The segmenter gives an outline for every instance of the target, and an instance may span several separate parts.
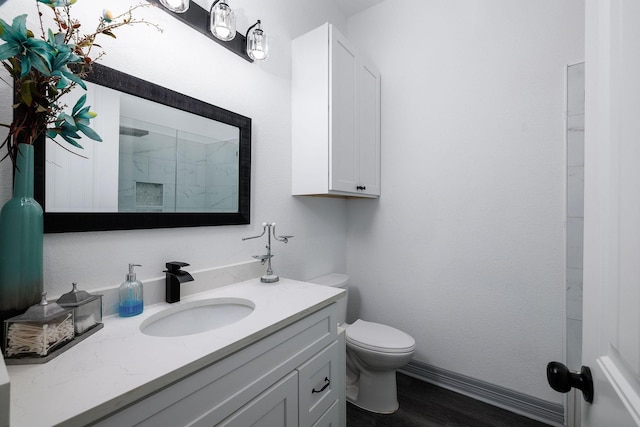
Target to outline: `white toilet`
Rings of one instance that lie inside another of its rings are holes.
[[[358,319],[350,325],[346,323],[347,302],[348,296],[339,301],[339,324],[346,328],[347,365],[346,392],[347,400],[355,405],[372,412],[381,413],[394,413],[398,408],[396,377],[396,370],[407,364],[412,359],[415,349],[415,339],[404,332],[386,325],[366,321]],[[349,279],[347,275],[335,273],[331,273],[308,281],[317,284],[347,289]]]

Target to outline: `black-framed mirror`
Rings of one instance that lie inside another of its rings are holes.
[[[104,141],[90,144],[105,144],[112,149],[117,143],[116,154],[99,158],[99,154],[92,160],[80,159],[82,169],[95,162],[104,170],[99,181],[113,181],[105,190],[91,190],[100,196],[113,193],[109,202],[101,202],[95,207],[76,207],[78,202],[60,206],[60,200],[85,191],[54,187],[66,182],[84,183],[86,174],[75,178],[61,178],[54,174],[66,170],[74,171],[78,168],[57,160],[54,150],[61,149],[53,142],[36,144],[35,197],[44,209],[44,232],[49,233],[249,224],[250,219],[251,122],[249,118],[96,63],[86,81],[111,91],[118,99],[113,109],[107,101],[92,125],[102,116],[111,114],[118,120],[117,127],[112,123],[101,134]],[[174,132],[176,159],[178,166],[167,166],[167,160],[162,159],[166,175],[175,175],[176,182],[166,182],[153,173],[154,159],[148,157],[149,147],[164,144],[165,152],[167,147],[167,133]],[[204,130],[193,132],[189,129],[166,129],[172,126],[167,122],[190,123],[191,119],[207,122]],[[157,117],[156,108],[171,107],[170,117],[157,118],[156,123],[149,123],[149,116]],[[207,165],[197,153],[205,153],[206,163],[218,151],[226,152],[224,162],[218,159]],[[227,129],[221,131],[225,136],[211,136],[211,127]],[[106,157],[113,157],[116,166],[104,165]],[[135,157],[127,173],[126,156]],[[147,117],[133,117],[137,112],[147,112]],[[136,153],[132,154],[131,146],[143,146]],[[225,185],[214,186],[210,181],[215,179]],[[189,203],[181,205],[179,201],[187,198]],[[143,174],[145,164],[149,165],[147,173]],[[182,152],[183,167],[178,162]],[[103,102],[101,94],[95,102]],[[153,102],[144,106],[140,102]],[[180,182],[180,170],[184,176]]]

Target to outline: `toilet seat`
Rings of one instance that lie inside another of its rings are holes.
[[[413,352],[415,349],[415,342],[414,338],[404,332],[389,326],[377,323],[364,321],[360,319],[347,327],[346,332],[346,342],[351,345],[372,351],[395,354]]]

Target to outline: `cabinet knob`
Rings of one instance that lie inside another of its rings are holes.
[[[366,186],[358,186],[357,185],[356,190],[361,191],[362,191],[366,190]]]
[[[312,393],[320,393],[324,391],[330,384],[330,381],[328,377],[325,377],[324,381],[326,382],[320,390],[316,390],[315,388],[312,389]]]

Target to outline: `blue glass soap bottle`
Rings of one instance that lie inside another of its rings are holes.
[[[134,267],[142,265],[134,264],[129,264],[129,272],[126,277],[126,281],[119,287],[119,315],[122,317],[130,317],[142,313],[143,309],[143,284],[136,279],[136,275],[134,272]]]

